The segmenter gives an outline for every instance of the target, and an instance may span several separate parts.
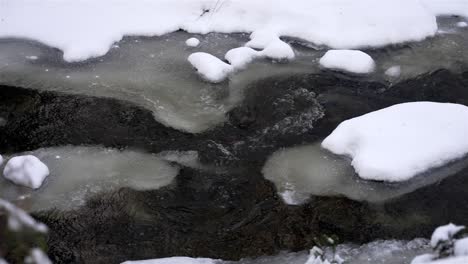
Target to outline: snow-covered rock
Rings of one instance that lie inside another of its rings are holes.
[[[374,70],[375,66],[374,60],[367,54],[361,51],[357,50],[330,50],[321,58],[319,62],[321,66],[329,69],[345,71],[353,73],[362,74],[370,73]]]
[[[164,258],[147,260],[135,261],[128,261],[121,263],[124,264],[214,264],[221,263],[221,261],[212,259],[204,258],[199,258],[179,257],[171,257],[167,258]]]
[[[39,188],[42,184],[45,179],[49,174],[49,170],[47,166],[34,156],[30,155],[24,155],[11,158],[7,163],[4,169],[4,177],[9,180],[16,184],[21,185],[35,189]]]
[[[252,61],[259,56],[259,52],[248,47],[238,47],[240,48],[235,48],[228,51],[225,55],[225,59],[236,69],[242,69],[246,67]]]
[[[162,0],[158,1],[136,0],[132,1],[116,0],[103,0],[99,1],[85,0],[4,0],[2,4],[2,27],[0,27],[0,37],[7,37],[32,39],[62,50],[66,61],[77,61],[104,55],[111,47],[125,35],[158,36],[181,29],[191,33],[205,34],[211,32],[252,32],[251,47],[263,48],[274,39],[280,37],[292,37],[337,49],[353,49],[368,46],[380,46],[411,41],[418,41],[434,35],[437,31],[436,15],[467,13],[463,8],[466,1],[460,0],[450,1],[424,0],[424,4],[417,0],[355,0],[351,1],[335,0],[303,0],[275,1],[273,5],[271,0],[247,0],[225,1],[220,5],[218,0]]]
[[[393,66],[387,69],[385,72],[386,75],[392,77],[399,77],[401,73],[401,67],[397,65],[398,66]]]
[[[197,71],[200,76],[206,80],[210,82],[217,83],[222,81],[234,70],[232,66],[226,63],[214,56],[210,54],[202,52],[197,52],[192,54],[188,58],[188,60]]]
[[[322,147],[338,155],[346,155],[352,158],[351,164],[362,179],[395,182],[407,180],[430,169],[442,166],[452,161],[464,157],[468,152],[468,141],[465,140],[468,133],[468,107],[459,104],[424,102],[415,102],[399,104],[342,122],[322,143]]]
[[[294,52],[290,45],[286,43],[278,38],[273,40],[261,51],[259,53],[260,56],[264,56],[271,59],[278,60],[290,60],[294,58],[295,56]]]
[[[200,43],[200,41],[196,38],[191,38],[187,39],[185,43],[186,43],[187,46],[192,47],[197,47]]]
[[[450,224],[442,226],[439,227],[435,229],[431,237],[431,245],[434,249],[440,242],[447,241],[453,239],[453,236],[465,228],[464,226],[457,226],[451,223]]]
[[[463,21],[462,21],[460,22],[459,22],[455,25],[457,25],[457,27],[463,28],[468,27],[468,23]]]

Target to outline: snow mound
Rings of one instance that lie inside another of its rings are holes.
[[[191,38],[187,39],[185,43],[186,43],[187,46],[192,47],[197,47],[200,43],[200,41],[196,38]]]
[[[455,234],[456,234],[465,228],[464,226],[457,226],[451,223],[450,224],[443,226],[441,226],[435,229],[431,237],[431,245],[434,249],[440,242],[451,240]]]
[[[258,51],[255,51],[254,49],[247,47],[238,47],[240,48],[235,48],[230,50],[225,54],[225,58],[234,68],[238,69],[242,69],[244,68],[256,58],[260,56]]]
[[[432,168],[439,167],[462,157],[468,153],[468,143],[465,139],[468,132],[468,107],[459,104],[424,102],[415,102],[399,104],[342,122],[322,143],[322,147],[338,155],[346,155],[352,158],[352,165],[359,176],[363,179],[394,182],[407,180]]]
[[[34,156],[30,155],[25,155],[11,158],[7,163],[4,169],[4,177],[9,180],[16,184],[21,185],[35,189],[39,188],[42,184],[45,179],[49,174],[49,170],[47,166]]]
[[[215,83],[221,82],[233,71],[233,67],[214,56],[210,54],[202,52],[197,52],[192,54],[188,58],[188,60],[197,71],[200,76],[207,81]]]
[[[468,23],[463,21],[462,21],[460,22],[459,22],[455,25],[457,25],[457,27],[463,28],[468,27]]]
[[[436,15],[451,13],[468,13],[462,9],[466,0],[448,1],[425,0],[423,4],[418,0],[355,0],[351,1],[335,0],[280,0],[271,5],[271,0],[247,0],[223,1],[220,5],[219,0],[161,0],[157,1],[139,0],[130,1],[118,0],[103,0],[99,1],[83,0],[4,0],[2,4],[2,27],[0,27],[0,37],[32,39],[62,50],[66,61],[78,61],[104,55],[118,41],[125,35],[158,36],[182,29],[188,32],[204,34],[211,32],[231,33],[236,32],[252,33],[250,45],[263,48],[274,39],[280,37],[298,38],[319,45],[325,45],[335,49],[352,49],[371,46],[373,47],[410,41],[418,41],[434,35],[437,31]]]
[[[271,59],[278,60],[292,60],[295,56],[294,52],[290,45],[277,38],[269,43],[259,54],[260,56],[264,56]]]
[[[367,54],[361,51],[357,50],[330,50],[321,58],[319,62],[321,66],[329,69],[345,71],[353,73],[362,74],[370,73],[374,70],[375,66],[374,60]]]
[[[179,257],[171,257],[167,258],[164,258],[148,260],[134,261],[128,261],[121,263],[124,264],[213,264],[222,263],[218,260],[211,259],[205,258],[199,258]]]

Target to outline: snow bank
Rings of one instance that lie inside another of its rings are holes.
[[[451,223],[450,224],[442,226],[439,227],[435,229],[431,237],[431,245],[434,249],[440,242],[451,240],[453,239],[453,236],[465,228],[464,226],[457,226]]]
[[[421,0],[421,2],[433,15],[440,16],[457,15],[464,16],[468,16],[468,1],[464,0]]]
[[[375,66],[374,60],[367,54],[361,51],[355,50],[330,50],[321,58],[319,62],[321,66],[326,68],[345,71],[360,74],[364,74],[372,72],[374,70]]]
[[[224,80],[233,70],[232,66],[222,61],[216,57],[210,54],[202,52],[192,53],[188,58],[188,60],[197,71],[200,76],[207,81],[215,83],[218,83]]]
[[[157,1],[141,0],[128,1],[120,0],[3,0],[0,12],[2,23],[0,30],[0,37],[7,37],[32,39],[62,50],[66,61],[78,61],[104,55],[111,47],[114,42],[118,41],[125,35],[158,36],[181,29],[193,33],[220,32],[224,33],[241,32],[252,32],[250,46],[264,48],[274,39],[282,36],[296,38],[337,49],[345,49],[372,46],[379,46],[410,41],[418,41],[433,35],[437,32],[436,14],[461,13],[464,1],[445,1],[425,0],[423,5],[419,0],[354,0],[350,1],[336,0],[276,0],[273,5],[270,0],[244,0],[228,1],[208,0],[161,0]]]
[[[185,43],[186,43],[187,46],[192,47],[197,47],[200,43],[200,41],[196,38],[191,38],[187,39]]]
[[[21,185],[35,189],[39,188],[42,184],[45,179],[49,174],[49,170],[47,166],[34,156],[30,155],[25,155],[12,158],[8,161],[4,169],[4,177],[9,180],[16,184]]]
[[[124,264],[212,264],[221,263],[221,261],[212,259],[202,258],[177,257],[170,257],[168,258],[164,258],[148,260],[134,261],[128,261],[121,263]]]
[[[468,153],[468,141],[465,140],[468,133],[468,107],[456,104],[425,102],[414,102],[396,105],[360,116],[343,122],[322,142],[322,147],[338,155],[346,155],[352,158],[352,165],[361,178],[372,180],[387,181],[394,182],[407,180],[432,168],[443,166],[449,162],[462,157]]]

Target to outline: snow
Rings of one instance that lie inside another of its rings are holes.
[[[399,77],[401,73],[401,67],[397,65],[398,66],[393,66],[387,69],[385,72],[386,75],[392,77]]]
[[[278,60],[290,60],[294,58],[295,56],[294,52],[290,45],[284,42],[278,38],[278,39],[273,40],[260,52],[259,53],[260,56],[264,56],[271,59]]]
[[[433,15],[440,16],[458,15],[463,16],[468,16],[468,1],[464,0],[421,0],[421,2]]]
[[[9,180],[16,184],[21,185],[35,189],[39,188],[42,184],[45,179],[49,174],[49,170],[47,166],[34,156],[30,155],[25,155],[12,158],[8,161],[4,169],[4,177]]]
[[[415,263],[415,259],[411,264],[464,264],[468,263],[468,257],[464,256],[462,257],[454,257],[443,259],[431,261],[430,262],[428,258],[427,261],[423,261],[426,259],[418,259]]]
[[[236,69],[242,69],[244,68],[251,62],[256,58],[260,56],[259,52],[251,48],[247,47],[238,47],[240,48],[235,48],[228,51],[225,55],[225,59]]]
[[[121,263],[124,264],[213,264],[220,263],[220,261],[218,260],[203,258],[199,258],[179,257],[171,257],[167,258],[155,259],[150,260],[132,261],[128,261]]]
[[[158,36],[182,29],[188,32],[205,34],[211,32],[220,32],[224,33],[241,32],[252,33],[249,46],[264,48],[274,40],[280,37],[298,38],[319,45],[325,45],[335,49],[353,49],[363,47],[374,47],[410,41],[418,41],[434,35],[437,31],[436,15],[467,13],[463,9],[465,0],[445,1],[425,0],[423,4],[418,0],[355,0],[351,1],[335,0],[277,0],[273,5],[270,0],[247,0],[225,1],[220,5],[218,0],[182,0],[178,1],[166,0],[155,1],[143,0],[128,1],[120,0],[104,0],[100,1],[80,0],[4,0],[0,12],[2,22],[0,37],[31,39],[62,50],[66,61],[78,61],[101,56],[108,52],[112,45],[126,35]]]
[[[359,176],[363,179],[394,182],[407,180],[432,168],[440,167],[454,160],[461,158],[468,153],[468,143],[465,139],[468,129],[468,107],[459,104],[424,102],[412,102],[399,104],[342,122],[322,143],[322,147],[338,155],[346,155],[352,158],[352,165]]]
[[[454,246],[454,252],[455,256],[468,256],[468,238],[462,238],[464,239],[459,239],[455,241]]]
[[[200,41],[196,38],[190,38],[186,40],[186,45],[190,47],[197,47],[200,43]]]
[[[455,234],[456,234],[465,228],[464,226],[457,226],[451,223],[450,224],[438,227],[434,231],[431,238],[431,245],[434,249],[440,242],[451,240]]]
[[[364,74],[372,72],[374,70],[375,66],[374,60],[367,54],[361,51],[357,50],[330,50],[321,58],[319,62],[321,66],[327,68],[335,70],[340,70],[360,74]]]
[[[457,25],[457,27],[463,28],[468,27],[468,23],[463,21],[462,21],[460,22],[459,22],[455,25]]]
[[[426,254],[425,254],[417,256],[412,260],[411,264],[423,264],[430,263],[436,256],[433,254],[428,254],[430,253]]]
[[[25,262],[25,263],[44,264],[52,264],[52,262],[48,257],[41,249],[37,248],[33,248],[30,253],[30,255],[26,257]]]
[[[45,225],[35,220],[29,215],[25,212],[7,201],[0,199],[0,211],[6,211],[8,218],[8,228],[14,231],[18,231],[24,228],[29,228],[37,232],[45,233],[49,229]]]
[[[197,71],[200,76],[207,81],[211,82],[216,83],[222,82],[233,70],[232,66],[222,61],[216,57],[210,54],[203,52],[197,52],[192,54],[188,58],[188,60]]]

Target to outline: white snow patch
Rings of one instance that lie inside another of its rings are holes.
[[[52,264],[52,262],[48,257],[41,249],[37,248],[33,248],[30,253],[30,255],[26,257],[25,262],[25,263],[44,264]]]
[[[158,36],[181,29],[191,33],[199,33],[220,32],[224,33],[241,32],[252,32],[250,46],[263,48],[274,39],[280,37],[292,37],[337,49],[353,49],[366,46],[379,46],[410,41],[419,41],[436,33],[437,27],[435,14],[460,13],[468,13],[462,9],[467,1],[445,1],[425,0],[423,5],[419,0],[355,0],[351,1],[335,0],[277,0],[272,5],[271,0],[247,0],[223,1],[221,7],[218,0],[162,0],[158,1],[138,0],[131,1],[117,0],[103,0],[99,1],[83,0],[6,0],[2,2],[0,37],[24,38],[36,40],[45,44],[63,50],[65,61],[77,61],[104,55],[111,47],[125,35]],[[212,12],[204,13],[204,9]]]
[[[407,180],[432,168],[439,167],[462,157],[468,153],[468,143],[465,139],[468,132],[468,107],[459,104],[424,102],[413,102],[396,105],[360,116],[343,122],[322,142],[322,147],[338,155],[346,155],[352,158],[352,165],[362,179],[395,182]]]
[[[38,56],[32,55],[30,56],[26,56],[25,58],[29,60],[37,60],[38,58]]]
[[[456,241],[455,240],[454,247],[454,255],[457,256],[468,256],[468,238],[464,238]]]
[[[397,65],[398,66],[393,66],[387,69],[385,72],[386,75],[391,77],[395,77],[395,78],[400,76],[401,72],[401,67]]]
[[[191,38],[187,39],[185,43],[186,43],[187,46],[192,47],[197,47],[200,43],[200,41],[196,38]]]
[[[421,3],[428,8],[433,15],[440,16],[459,15],[468,17],[468,1],[464,0],[421,0]]]
[[[197,71],[200,76],[207,81],[215,83],[221,82],[233,71],[233,67],[214,56],[210,54],[202,52],[192,53],[188,58],[188,60]]]
[[[222,263],[218,260],[211,259],[205,258],[199,258],[179,257],[171,257],[167,258],[164,258],[148,260],[134,261],[127,261],[120,264],[213,264]]]
[[[468,262],[468,258],[467,256],[463,256],[461,257],[452,257],[438,260],[430,261],[430,259],[426,259],[420,258],[422,259],[417,258],[412,261],[411,264],[467,264]]]
[[[271,59],[278,60],[290,60],[294,58],[295,56],[294,52],[290,45],[286,43],[278,38],[272,41],[261,51],[259,53],[260,56],[264,56]]]
[[[424,264],[431,263],[431,262],[436,256],[433,254],[431,254],[427,253],[429,254],[425,254],[417,256],[412,260],[411,264]]]
[[[260,56],[259,52],[251,48],[247,47],[238,47],[240,48],[235,48],[230,50],[225,54],[225,58],[231,65],[233,67],[236,69],[243,69],[256,58]]]
[[[374,70],[375,66],[374,60],[367,54],[361,51],[357,50],[331,50],[326,52],[326,53],[319,61],[320,65],[326,68],[345,71],[360,74],[364,74],[372,72]]]
[[[11,158],[7,163],[4,169],[4,177],[9,180],[16,184],[21,185],[35,189],[39,188],[42,184],[45,179],[49,174],[49,170],[47,166],[43,163],[36,157],[31,155],[26,155],[24,156],[19,156]]]
[[[462,21],[460,22],[459,22],[455,25],[457,25],[457,27],[463,28],[468,27],[468,23],[463,21]]]
[[[457,226],[451,223],[450,224],[442,226],[439,227],[435,229],[431,237],[431,245],[434,249],[440,242],[451,240],[455,234],[456,234],[465,228],[464,226]]]

